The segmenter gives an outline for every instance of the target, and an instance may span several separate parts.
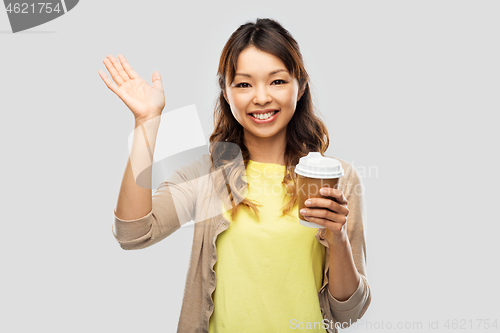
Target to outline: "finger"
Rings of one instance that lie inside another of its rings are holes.
[[[120,88],[110,79],[107,76],[104,71],[99,70],[98,72],[100,76],[107,86],[110,89],[116,94],[119,96],[119,92]]]
[[[119,74],[112,63],[108,58],[104,58],[103,62],[114,81],[120,86],[124,83],[124,81]]]
[[[343,224],[339,223],[336,223],[332,221],[312,216],[304,216],[305,219],[310,222],[318,224],[322,226],[331,230],[336,230],[334,231],[339,232],[342,230]]]
[[[345,224],[347,221],[347,216],[340,214],[335,213],[328,210],[322,209],[311,209],[306,211],[306,213],[302,215],[309,221],[314,222],[310,219],[322,220],[325,222],[331,222],[341,224]]]
[[[320,190],[320,194],[324,196],[328,196],[334,198],[339,204],[344,205],[348,203],[342,191],[341,190],[329,187],[322,187]]]
[[[325,208],[329,210],[340,214],[347,215],[348,215],[349,211],[349,210],[346,205],[339,204],[339,203],[332,199],[328,198],[309,198],[304,204],[308,207],[318,207]],[[309,200],[310,204],[308,205],[307,203]]]
[[[153,85],[155,88],[163,90],[163,88],[161,76],[159,71],[154,71],[152,77],[152,81]]]
[[[124,69],[130,78],[133,79],[138,78],[139,76],[133,69],[126,59],[122,54],[118,54],[118,57],[123,66]]]
[[[124,69],[120,62],[110,54],[110,55],[107,56],[110,61],[111,61],[121,78],[125,81],[129,80],[130,78],[127,73]]]

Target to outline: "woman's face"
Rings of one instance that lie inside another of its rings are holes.
[[[287,125],[294,114],[297,102],[303,94],[299,94],[299,85],[297,79],[292,77],[281,60],[275,56],[259,50],[253,46],[249,46],[240,53],[238,58],[235,78],[233,82],[226,85],[224,96],[231,108],[232,113],[236,120],[241,124],[245,131],[244,135],[245,139],[250,139],[250,136],[265,138],[275,137],[285,134]],[[264,115],[269,112],[264,110],[275,110],[279,112],[265,120],[256,119],[252,114],[258,112]]]

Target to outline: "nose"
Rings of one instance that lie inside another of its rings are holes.
[[[260,85],[256,87],[254,95],[253,102],[255,104],[262,105],[262,106],[272,102],[272,98],[267,89],[265,86]]]

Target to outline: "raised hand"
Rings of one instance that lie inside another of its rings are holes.
[[[127,106],[132,112],[136,120],[145,120],[160,116],[165,105],[165,97],[161,77],[159,71],[153,72],[152,77],[153,86],[150,85],[135,72],[123,55],[118,54],[119,61],[110,54],[102,61],[110,73],[114,81],[108,78],[104,71],[99,70],[98,73],[109,89],[113,91]]]

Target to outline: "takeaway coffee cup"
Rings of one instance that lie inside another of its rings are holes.
[[[324,157],[318,152],[311,152],[306,156],[301,158],[295,168],[295,172],[297,175],[299,222],[304,226],[315,228],[325,228],[322,226],[308,221],[299,213],[302,208],[314,209],[314,207],[309,207],[305,206],[305,201],[310,198],[328,198],[320,194],[319,191],[322,187],[338,188],[339,179],[344,175],[344,171],[341,162],[336,159],[328,157]]]

